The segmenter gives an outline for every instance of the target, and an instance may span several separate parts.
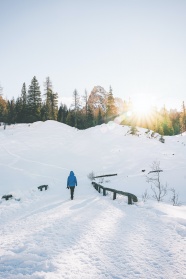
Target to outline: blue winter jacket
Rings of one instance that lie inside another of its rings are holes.
[[[76,176],[75,176],[73,171],[70,171],[70,175],[68,176],[67,183],[67,188],[68,186],[71,187],[77,186],[77,181]]]

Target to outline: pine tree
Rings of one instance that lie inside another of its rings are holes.
[[[73,127],[75,126],[75,116],[74,111],[69,110],[68,113],[66,120],[66,124]]]
[[[51,102],[51,114],[52,120],[57,120],[58,108],[58,93],[51,92],[51,96],[50,94],[51,100],[50,98]]]
[[[46,77],[46,81],[44,83],[45,91],[46,93],[45,94],[46,96],[49,91],[50,93],[50,89],[51,91],[53,86],[52,85],[52,80],[51,82],[50,77]]]
[[[111,86],[110,87],[107,100],[106,113],[106,120],[107,122],[114,119],[116,117],[117,113],[117,108],[116,108],[114,99]]]
[[[18,97],[15,104],[16,116],[16,123],[23,123],[24,121],[23,122],[22,111],[22,101],[20,97]]]
[[[58,111],[57,121],[62,123],[66,123],[66,119],[68,114],[68,110],[66,105],[64,103],[64,106],[61,102],[61,104]]]
[[[164,135],[164,131],[162,126],[161,123],[158,123],[156,132],[160,134],[160,135]]]
[[[184,101],[183,101],[181,109],[180,117],[180,121],[181,133],[185,132],[186,130],[186,110],[185,106]]]
[[[21,113],[20,120],[19,122],[23,123],[27,122],[27,94],[26,85],[24,82],[22,87],[20,101],[21,105],[20,103],[21,109]]]
[[[45,89],[45,94],[44,94],[46,98],[45,100],[45,104],[43,106],[42,110],[42,114],[43,120],[48,120],[53,119],[52,116],[52,106],[51,102],[52,96],[51,98],[52,94],[52,83],[49,77],[48,78],[47,76],[46,81],[44,84],[45,88],[44,91]]]
[[[85,93],[83,97],[83,98],[85,105],[85,114],[87,117],[88,107],[88,94],[86,89],[85,88]]]
[[[170,120],[171,120],[174,131],[175,136],[176,135],[180,133],[180,114],[176,111],[178,110],[171,110],[169,114]]]
[[[77,127],[75,128],[82,129],[86,129],[87,127],[86,128],[87,123],[85,121],[85,115],[83,109],[80,109],[77,113]]]
[[[40,88],[39,84],[35,76],[34,76],[29,87],[28,94],[28,114],[29,112],[28,118],[29,122],[33,122],[41,120],[41,106],[42,102]]]
[[[58,94],[53,92],[52,85],[52,83],[49,77],[47,77],[46,80],[45,84],[44,82],[45,88],[45,102],[42,107],[42,120],[57,120],[58,110]]]
[[[83,118],[82,121],[84,123],[83,127],[84,125],[84,128],[88,128],[89,126],[88,121],[87,117],[88,119],[88,95],[86,90],[85,88],[85,93],[83,97],[82,97],[84,104],[83,112],[82,117]]]
[[[58,94],[51,91],[50,94],[48,94],[47,100],[43,103],[41,111],[41,118],[43,121],[50,120],[57,120],[58,118]]]
[[[161,111],[161,116],[159,126],[160,124],[163,130],[163,131],[164,132],[159,134],[166,135],[174,135],[174,131],[171,120],[170,119],[169,113],[168,112],[165,106],[164,106]]]
[[[90,106],[88,104],[87,109],[86,124],[86,128],[92,127],[94,122],[94,117],[93,112]]]
[[[6,122],[7,108],[7,102],[4,100],[2,96],[0,96],[0,122]]]
[[[81,119],[82,117],[81,123],[81,127],[85,129],[93,126],[94,124],[94,114],[92,108],[88,103],[88,95],[86,90],[85,89],[85,93],[83,97],[84,105],[84,107],[82,111],[84,113],[81,113]],[[85,124],[82,124],[83,123]]]
[[[16,116],[17,118],[16,111],[16,106],[14,98],[10,101],[8,101],[7,106],[7,123],[10,124],[14,123],[15,125],[16,121]]]
[[[76,89],[75,89],[73,93],[73,102],[71,106],[73,109],[75,122],[74,125],[77,129],[78,123],[78,113],[80,109],[80,98],[78,93]],[[72,111],[71,112],[72,114]]]
[[[103,119],[100,107],[99,109],[97,119],[97,124],[100,125],[103,123]]]

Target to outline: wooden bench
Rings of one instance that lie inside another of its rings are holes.
[[[41,191],[45,188],[46,191],[48,189],[48,185],[40,185],[42,186],[38,186],[38,189]]]
[[[3,194],[2,199],[8,200],[14,197],[10,194],[11,195],[4,195]]]

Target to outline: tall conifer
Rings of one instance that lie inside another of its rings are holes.
[[[21,96],[20,100],[21,104],[21,121],[19,122],[25,123],[23,122],[27,122],[27,94],[26,85],[24,82],[22,88],[21,92]]]
[[[180,121],[181,133],[185,132],[186,130],[186,110],[184,101],[183,100],[182,104],[180,116]]]
[[[53,92],[52,85],[52,83],[49,77],[47,77],[46,80],[45,84],[44,82],[45,88],[45,97],[46,95],[45,104],[45,116],[46,120],[50,119],[53,120],[57,120],[58,108],[58,94]]]
[[[117,108],[116,108],[114,99],[111,86],[110,87],[107,100],[106,113],[106,121],[108,122],[109,120],[113,120],[114,118],[115,116],[116,118],[117,112]]]
[[[78,115],[78,113],[80,109],[80,98],[78,93],[76,89],[75,89],[73,93],[73,102],[71,106],[73,108],[74,112],[74,118],[75,122],[74,124],[77,129]]]
[[[35,76],[34,76],[29,87],[28,94],[28,111],[29,115],[28,116],[29,122],[32,122],[41,120],[41,104],[42,102],[40,88],[39,84]]]

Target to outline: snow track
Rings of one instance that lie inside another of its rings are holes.
[[[15,216],[5,227],[1,223],[0,256],[0,278],[19,279],[59,278],[68,279],[101,279],[144,278],[155,279],[186,278],[185,270],[186,264],[186,235],[179,232],[181,231],[178,223],[167,217],[166,213],[159,211],[138,206],[128,206],[111,200],[107,197],[102,197],[96,193],[91,196],[85,198],[79,197],[73,201],[69,200],[58,200],[37,209],[33,210],[34,206],[29,205],[24,214]],[[38,206],[38,201],[34,204]]]

